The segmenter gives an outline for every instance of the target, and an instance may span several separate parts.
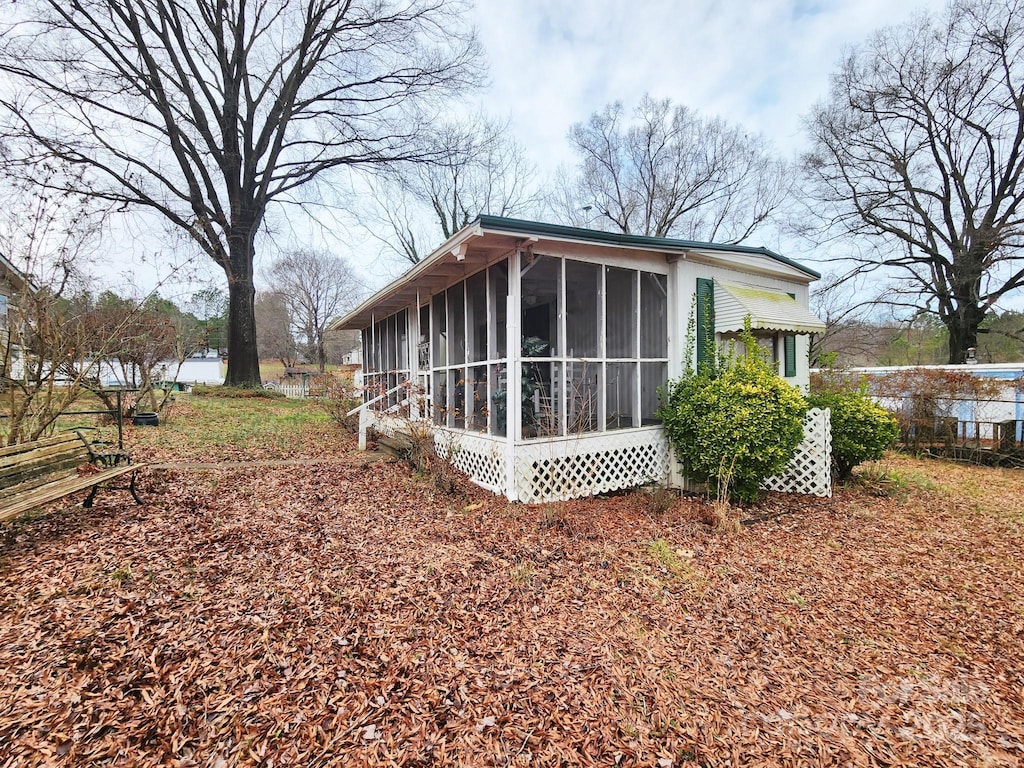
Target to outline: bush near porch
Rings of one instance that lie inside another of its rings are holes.
[[[713,365],[702,366],[669,384],[665,402],[659,413],[686,477],[706,486],[723,501],[730,497],[752,502],[761,494],[760,487],[765,479],[783,471],[794,455],[803,437],[802,420],[809,406],[798,390],[783,380],[764,358],[750,332],[749,325],[741,339],[746,351],[739,356],[732,349]]]

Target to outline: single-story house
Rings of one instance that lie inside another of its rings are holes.
[[[658,417],[659,388],[684,371],[687,327],[694,317],[698,358],[706,347],[699,338],[723,340],[740,331],[749,315],[755,335],[777,361],[779,375],[801,388],[808,384],[808,335],[825,327],[808,309],[808,286],[819,274],[766,248],[629,235],[482,215],[402,276],[332,325],[334,329],[355,329],[362,333],[365,395],[360,422],[361,446],[369,427],[388,432],[397,417],[425,420],[433,426],[438,445],[477,483],[514,500],[541,501],[594,494],[668,479],[673,458]]]
[[[11,337],[12,314],[17,295],[23,292],[36,290],[29,278],[8,259],[0,253],[0,376],[11,376],[11,367],[20,352]]]

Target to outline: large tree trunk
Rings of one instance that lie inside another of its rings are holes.
[[[945,323],[948,333],[948,348],[949,354],[948,363],[953,364],[963,364],[967,358],[968,349],[977,347],[978,328],[985,313],[975,306],[971,306],[962,309],[951,318],[947,319]]]
[[[984,256],[984,252],[973,249],[954,258],[957,269],[950,284],[951,306],[947,316],[940,316],[948,332],[949,364],[962,364],[966,361],[968,349],[977,347],[978,328],[986,315],[986,308],[980,302]]]
[[[253,246],[250,237],[229,237],[229,257],[231,269],[227,271],[229,299],[228,316],[228,362],[225,385],[238,387],[259,388],[262,384],[259,366],[255,314],[255,291],[253,279]]]
[[[949,364],[953,366],[963,365],[967,358],[968,349],[978,346],[978,328],[985,317],[985,308],[979,305],[976,292],[973,296],[955,297],[955,307],[949,315],[940,317],[949,335]]]

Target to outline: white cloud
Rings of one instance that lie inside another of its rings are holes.
[[[512,116],[514,131],[543,171],[572,159],[565,137],[570,125],[617,99],[630,106],[645,92],[689,106],[706,115],[720,115],[768,137],[786,155],[798,150],[802,141],[800,118],[827,92],[829,76],[843,47],[864,41],[876,28],[907,20],[915,7],[896,8],[890,0],[689,0],[640,0],[629,4],[614,0],[477,0],[476,19],[489,58],[493,85],[484,99],[487,110]],[[940,0],[929,0],[928,7],[941,10]]]

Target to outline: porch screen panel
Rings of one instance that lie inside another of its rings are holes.
[[[582,361],[568,361],[566,365],[566,428],[569,435],[599,430],[599,400],[602,391],[601,382],[602,366],[600,362]]]
[[[535,361],[523,363],[522,430],[522,437],[554,436],[561,434],[561,404],[560,399],[562,367],[560,363]]]
[[[432,407],[429,395],[431,391],[430,368],[430,307],[429,303],[420,307],[419,314],[419,335],[417,346],[418,373],[414,393],[420,403],[421,415],[428,418]]]
[[[461,282],[447,289],[449,344],[449,364],[454,366],[466,362],[465,303],[465,284]]]
[[[385,341],[385,362],[384,369],[390,372],[398,369],[397,358],[397,338],[398,336],[396,327],[397,315],[391,315],[384,321],[383,326]]]
[[[601,269],[599,265],[566,259],[565,263],[566,339],[566,356],[572,358],[595,358],[600,355],[601,297]]]
[[[447,324],[446,297],[444,291],[434,296],[432,302],[432,355],[434,368],[448,365],[447,350]]]
[[[387,354],[386,321],[379,321],[374,324],[372,329],[374,354],[375,374],[372,378],[370,400],[386,395],[388,390],[387,383]],[[378,410],[385,410],[387,406],[386,398],[374,404],[373,409]]]
[[[408,331],[409,327],[408,318],[408,311],[403,309],[396,316],[396,345],[397,343],[396,369],[407,372],[410,368],[409,359]]]
[[[387,370],[386,357],[384,353],[384,325],[382,321],[377,321],[372,328],[372,333],[374,353],[374,371],[379,373]]]
[[[609,266],[606,271],[607,309],[607,358],[635,358],[637,354],[637,319],[636,304],[637,300],[636,287],[638,272]]]
[[[446,426],[449,409],[447,371],[436,371],[433,373],[432,390],[432,412],[434,424]]]
[[[363,382],[363,401],[367,402],[375,396],[372,393],[374,389],[374,363],[372,337],[372,327],[363,328],[361,332],[363,351],[364,369]]]
[[[639,425],[636,401],[636,394],[637,364],[630,362],[607,363],[606,406],[606,429],[612,430],[617,429],[630,428]]]
[[[467,340],[468,362],[480,362],[488,359],[487,273],[483,271],[468,278],[466,282],[466,312],[468,336]]]
[[[457,429],[466,429],[466,368],[450,368],[448,372],[448,390],[450,394],[448,398],[451,408],[448,413],[448,426]]]
[[[640,357],[645,358],[666,358],[668,354],[668,322],[667,275],[643,272],[640,276]]]
[[[491,433],[500,436],[507,436],[507,399],[508,391],[507,368],[505,362],[491,365],[490,369],[492,400],[490,404],[490,413]]]
[[[425,304],[420,308],[419,317],[418,362],[418,366],[421,372],[428,370],[430,367],[430,312],[429,304]]]
[[[384,389],[387,394],[386,402],[388,407],[395,405],[397,401],[396,396],[397,376],[395,372],[397,367],[397,345],[396,316],[391,314],[381,325],[384,336],[384,368],[386,375]]]
[[[558,301],[561,279],[561,259],[536,255],[530,263],[525,263],[521,271],[523,355],[534,357],[549,357],[558,355],[561,345],[558,336]]]
[[[507,357],[507,341],[506,336],[508,283],[508,260],[492,265],[489,269],[489,283],[491,315],[494,320],[494,338],[491,346],[493,359],[499,359]]]
[[[640,379],[641,383],[640,412],[641,426],[661,424],[661,420],[655,415],[660,403],[658,388],[666,385],[667,377],[667,363],[661,362],[644,362],[640,364],[641,374]]]
[[[487,365],[478,365],[467,367],[467,390],[469,398],[466,408],[467,428],[479,432],[487,432],[489,413],[487,371]]]

